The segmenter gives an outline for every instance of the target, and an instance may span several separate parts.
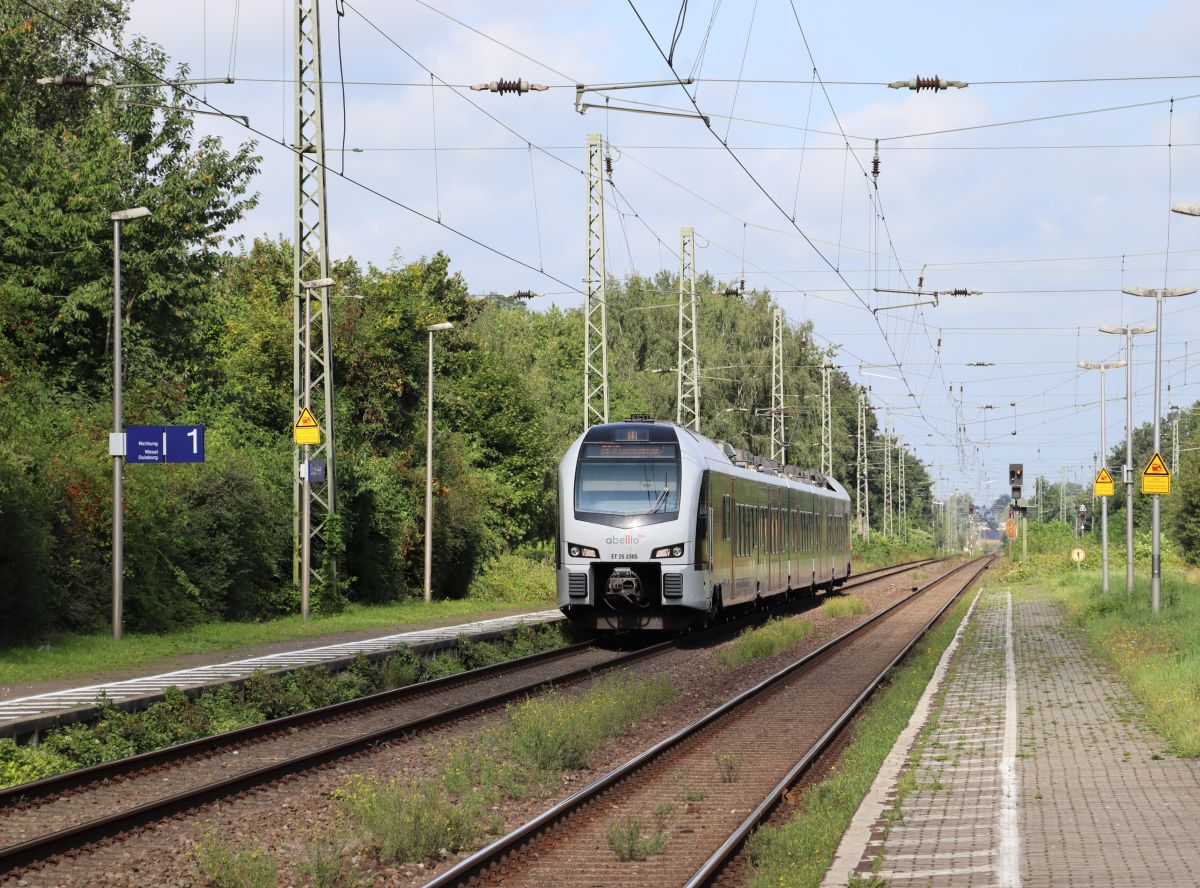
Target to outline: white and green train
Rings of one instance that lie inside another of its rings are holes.
[[[818,473],[761,459],[668,422],[636,419],[590,427],[568,450],[558,469],[557,601],[572,623],[599,630],[637,628],[675,630],[716,617],[722,610],[842,584],[850,573],[850,499],[838,481]]]

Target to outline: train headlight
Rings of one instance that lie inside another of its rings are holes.
[[[568,552],[571,557],[591,558],[595,559],[599,558],[598,550],[592,547],[582,546],[575,544],[568,544]]]
[[[654,549],[651,558],[658,559],[672,557],[678,558],[683,556],[685,548],[683,543],[676,544],[665,546]]]

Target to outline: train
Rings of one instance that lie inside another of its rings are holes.
[[[825,474],[764,459],[671,422],[636,415],[628,420],[591,426],[568,449],[559,466],[556,591],[559,608],[572,624],[588,630],[660,630],[676,632],[713,621],[731,610],[842,585],[851,573],[850,498],[843,486]]]

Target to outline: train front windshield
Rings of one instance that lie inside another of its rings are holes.
[[[679,507],[680,456],[677,443],[628,442],[584,443],[579,459],[575,487],[575,509],[577,513],[622,517],[677,514]]]

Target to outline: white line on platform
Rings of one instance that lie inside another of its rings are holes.
[[[1002,888],[1019,888],[1020,878],[1018,808],[1019,786],[1016,771],[1017,733],[1017,690],[1012,628],[1013,622],[1012,596],[1010,589],[1006,594],[1005,642],[1005,698],[1004,739],[1000,764],[1002,783],[1001,801],[997,819],[998,843],[996,864],[998,885]]]
[[[908,872],[880,871],[877,875],[890,881],[925,880],[937,878],[945,878],[970,874],[992,872],[994,867],[990,864],[968,867],[957,867]]]

